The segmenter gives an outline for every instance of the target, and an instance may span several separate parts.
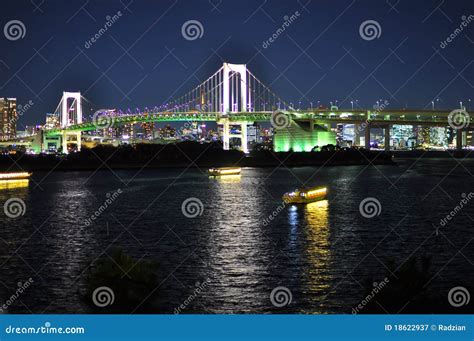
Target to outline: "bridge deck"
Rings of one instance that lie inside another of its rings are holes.
[[[387,110],[382,112],[358,110],[344,111],[346,110],[332,111],[318,109],[310,111],[282,111],[287,114],[294,120],[312,120],[316,122],[327,123],[348,123],[346,124],[369,122],[376,126],[377,125],[397,124],[404,125],[448,126],[448,118],[450,111],[446,110]],[[194,121],[212,121],[216,122],[222,119],[229,119],[230,122],[259,122],[270,121],[273,112],[268,111],[262,112],[229,113],[227,116],[219,112],[200,112],[192,111],[179,113],[166,112],[121,116],[110,116],[111,127],[127,124],[131,124],[151,122]],[[55,135],[59,134],[63,131],[85,131],[98,130],[98,127],[92,122],[86,122],[81,124],[72,125],[63,129],[60,128],[45,130],[46,135]]]

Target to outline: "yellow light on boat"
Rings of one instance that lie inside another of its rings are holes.
[[[30,173],[26,172],[17,172],[13,173],[0,173],[0,180],[16,179],[27,178],[31,175]]]
[[[28,187],[29,183],[29,181],[28,179],[25,179],[21,180],[0,180],[0,189],[12,189]]]
[[[300,189],[295,190],[295,191],[284,194],[282,198],[285,203],[292,203],[299,204],[308,203],[316,201],[323,200],[326,196],[327,192],[327,188]]]
[[[327,188],[321,188],[319,189],[311,190],[307,192],[306,191],[306,196],[310,197],[324,195],[322,194],[326,194],[327,190]]]
[[[218,171],[222,174],[234,174],[238,172],[240,173],[241,169],[240,168],[237,168],[233,169],[226,169],[220,170]]]
[[[222,168],[213,168],[209,169],[209,173],[212,175],[236,175],[241,173],[241,168],[239,167],[224,167]]]

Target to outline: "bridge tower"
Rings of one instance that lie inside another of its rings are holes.
[[[247,101],[250,94],[250,88],[247,75],[248,75],[246,64],[236,64],[224,63],[222,69],[222,96],[221,113],[225,116],[230,113],[250,111]],[[248,153],[247,130],[247,125],[252,122],[234,122],[233,125],[240,125],[240,133],[234,134],[231,135],[230,130],[229,118],[225,117],[221,119],[223,129],[223,150],[229,150],[230,146],[230,137],[235,137],[241,139],[241,149],[244,153]]]
[[[69,92],[63,91],[62,97],[54,113],[57,116],[61,130],[60,136],[44,136],[43,141],[43,150],[47,149],[48,144],[53,142],[58,146],[59,144],[62,148],[63,153],[67,154],[68,152],[67,146],[68,138],[72,141],[76,143],[78,152],[81,150],[81,131],[68,131],[66,128],[76,124],[80,124],[83,122],[82,97],[80,92]],[[53,141],[49,141],[48,139],[53,139]]]
[[[248,111],[247,98],[247,93],[249,92],[249,88],[247,80],[247,68],[245,64],[235,64],[223,63],[223,100],[222,113],[225,114],[229,112],[239,112],[239,104],[242,112]],[[240,96],[240,104],[238,101]]]
[[[61,105],[60,114],[60,123],[62,128],[65,128],[73,124],[82,124],[82,100],[80,92],[64,92],[60,104]]]

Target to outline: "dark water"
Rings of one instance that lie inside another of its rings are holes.
[[[209,281],[210,285],[187,306],[185,313],[254,313],[277,312],[304,313],[348,313],[361,301],[366,281],[381,281],[387,274],[387,262],[392,261],[399,267],[411,256],[431,255],[433,275],[427,290],[446,295],[451,287],[472,282],[474,266],[473,230],[474,200],[465,206],[447,225],[436,231],[441,219],[460,202],[462,193],[474,192],[474,161],[437,160],[401,160],[399,166],[359,166],[316,168],[245,169],[240,177],[212,179],[198,170],[173,169],[167,170],[35,173],[28,187],[0,189],[0,204],[13,197],[24,199],[27,208],[24,216],[12,219],[0,216],[0,304],[16,291],[17,284],[31,277],[35,282],[9,307],[8,312],[73,313],[90,311],[80,297],[86,286],[86,267],[97,258],[111,253],[113,247],[120,247],[137,260],[147,259],[159,262],[160,286],[156,289],[159,299],[157,313],[171,313],[192,293],[197,282]],[[328,200],[301,207],[279,209],[281,194],[303,184],[326,185],[330,190]],[[383,207],[380,215],[370,219],[361,217],[358,204],[366,197],[376,197]],[[273,306],[269,299],[271,290],[281,285],[292,291],[292,304],[280,309]],[[203,214],[195,218],[184,217],[181,208],[183,201],[191,197],[200,198],[204,207]],[[122,188],[122,193],[88,228],[79,228],[105,202],[106,194]],[[265,220],[273,211],[276,215],[272,221]]]

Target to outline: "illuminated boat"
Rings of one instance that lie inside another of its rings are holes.
[[[292,192],[285,193],[282,198],[285,203],[292,204],[304,204],[322,200],[326,198],[327,191],[327,187],[314,187],[316,188],[303,189],[305,188],[297,189]]]
[[[208,170],[209,174],[213,176],[232,175],[239,175],[241,172],[241,168],[239,167],[223,167],[219,168],[211,168]]]
[[[10,172],[8,173],[0,173],[0,181],[5,180],[17,180],[28,179],[32,174],[33,173],[25,172]]]

